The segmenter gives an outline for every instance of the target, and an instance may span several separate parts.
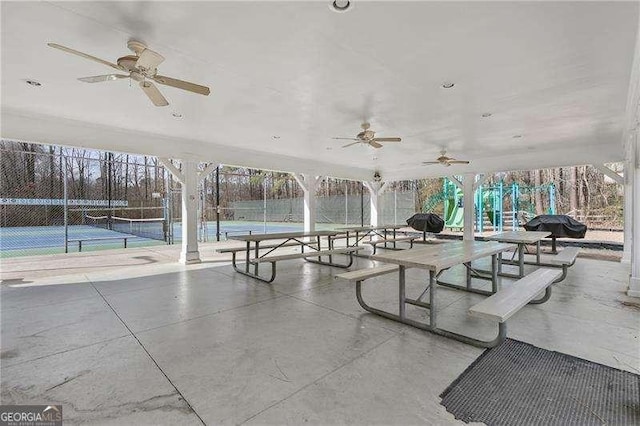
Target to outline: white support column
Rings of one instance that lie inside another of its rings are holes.
[[[304,232],[311,232],[315,231],[316,215],[316,192],[317,186],[322,177],[320,176],[312,176],[308,174],[293,174],[294,177],[304,192]]]
[[[624,164],[624,208],[623,212],[624,216],[623,231],[623,252],[621,260],[621,263],[630,264],[631,262],[633,235],[633,202],[634,198],[633,193],[633,175],[633,148],[630,143],[626,155],[626,160]]]
[[[370,226],[379,226],[379,220],[380,206],[379,204],[380,196],[384,191],[387,187],[387,182],[375,181],[369,182],[363,182],[364,186],[369,190],[370,194]]]
[[[207,175],[201,175],[198,171],[198,162],[182,162],[182,170],[178,170],[167,158],[159,158],[160,163],[180,182],[181,186],[182,208],[182,247],[179,262],[183,264],[189,264],[198,263],[201,261],[199,257],[197,227],[198,192],[199,182]]]
[[[198,162],[183,162],[182,167],[184,178],[181,189],[182,201],[182,248],[179,262],[185,264],[199,263],[200,261],[198,246],[198,226],[197,221],[199,176],[198,171]]]
[[[475,209],[474,200],[474,193],[475,173],[468,173],[464,175],[464,179],[462,183],[463,189],[463,213],[464,217],[463,232],[463,241],[474,241],[474,213]]]
[[[633,187],[633,170],[633,161],[630,159],[633,158],[632,144],[628,144],[625,154],[624,173],[623,177],[603,164],[594,164],[592,165],[606,176],[613,180],[616,184],[623,185],[624,191],[624,227],[624,243],[623,254],[621,259],[621,263],[631,263],[632,229]]]
[[[638,141],[638,135],[633,131],[630,149],[631,158],[629,158],[629,162],[630,166],[628,172],[625,170],[625,175],[630,174],[629,178],[631,179],[633,185],[632,202],[632,217],[631,221],[632,233],[631,258],[631,271],[628,291],[627,295],[633,297],[640,297],[640,203],[640,147]]]

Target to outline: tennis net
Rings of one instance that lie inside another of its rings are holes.
[[[163,241],[167,241],[167,232],[166,221],[162,218],[156,218],[134,219],[106,215],[102,216],[93,216],[84,214],[84,223],[87,225],[107,229],[117,232],[133,235],[145,238]]]

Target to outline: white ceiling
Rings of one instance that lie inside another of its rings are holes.
[[[327,2],[2,2],[2,137],[289,171],[298,171],[357,179],[370,179],[376,169],[387,180],[457,173],[522,169],[622,160],[626,109],[639,20],[637,2],[535,3],[354,2],[353,10],[340,14],[330,11]],[[127,54],[126,43],[131,38],[140,39],[167,58],[159,67],[162,74],[211,86],[209,98],[159,85],[171,106],[155,108],[138,88],[123,80],[90,85],[77,81],[76,77],[110,73],[110,68],[47,47],[46,42],[55,42],[112,61]],[[402,144],[389,144],[380,150],[358,145],[344,150],[334,136],[355,136],[364,118],[380,136],[402,136]],[[434,159],[445,146],[454,157],[472,160],[470,166],[421,166],[420,162]],[[24,82],[28,78],[40,81],[44,86],[35,89]],[[456,83],[452,90],[440,87],[445,80]],[[174,110],[185,115],[180,121],[171,116]]]

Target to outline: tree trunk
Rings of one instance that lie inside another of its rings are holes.
[[[541,191],[540,190],[541,185],[542,185],[541,181],[540,170],[534,170],[532,173],[535,175],[533,180],[535,188],[534,191],[535,205],[536,215],[540,215],[544,213],[544,209]]]
[[[577,167],[569,167],[569,182],[568,186],[569,196],[569,209],[575,216],[579,207],[578,203],[577,184]]]

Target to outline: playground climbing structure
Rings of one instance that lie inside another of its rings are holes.
[[[516,182],[507,184],[502,180],[492,185],[481,185],[474,194],[475,226],[477,232],[488,230],[500,232],[506,228],[516,230],[530,219],[540,213],[555,214],[555,187],[553,183],[539,186],[532,186],[522,185]],[[443,214],[446,228],[460,231],[463,227],[463,192],[451,179],[443,178],[443,190],[424,201],[422,212],[427,213],[432,212],[440,203],[444,203]],[[548,207],[544,210],[540,205],[536,211],[535,199],[536,191],[548,197]]]

